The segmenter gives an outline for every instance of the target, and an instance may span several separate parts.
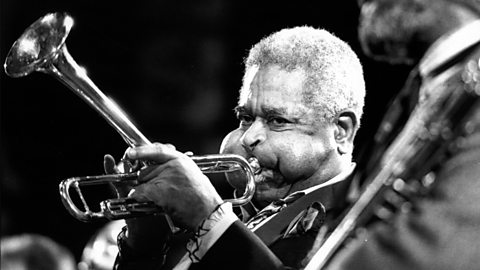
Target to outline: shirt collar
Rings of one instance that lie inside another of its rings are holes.
[[[480,42],[480,20],[476,20],[456,30],[446,34],[433,43],[420,61],[419,66],[420,75],[423,77],[428,76],[429,73],[437,67],[451,59],[469,47],[479,42]]]

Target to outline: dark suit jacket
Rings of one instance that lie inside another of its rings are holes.
[[[292,234],[285,237],[280,237],[267,246],[257,235],[253,233],[240,221],[234,222],[209,250],[199,263],[192,264],[190,270],[207,269],[290,269],[300,269],[304,263],[304,259],[311,249],[319,230],[322,225],[329,225],[331,228],[346,205],[345,196],[349,186],[349,179],[332,186],[328,186],[322,189],[323,198],[309,197],[327,206],[327,215],[315,220],[314,225],[307,230]],[[115,264],[115,269],[123,270],[136,269],[172,269],[180,258],[185,254],[185,245],[191,234],[177,234],[170,243],[170,249],[165,257],[165,262],[157,256],[144,256],[130,252],[121,252],[129,249],[120,243],[120,253]],[[309,195],[318,195],[320,192],[305,195],[304,199]],[[288,218],[293,219],[301,210]],[[292,204],[280,212],[280,214],[294,204]],[[287,226],[291,220],[287,220]]]
[[[457,139],[446,161],[440,164],[436,170],[435,184],[429,195],[415,200],[413,210],[396,216],[390,224],[382,223],[376,223],[369,229],[367,234],[352,241],[331,262],[328,269],[454,269],[480,269],[480,208],[478,204],[480,197],[480,109],[477,105],[464,134]],[[478,65],[480,57],[480,44],[476,46],[461,54],[452,61],[432,71],[431,76],[435,77],[442,74],[446,69],[455,66],[461,67],[460,71],[446,81],[443,86],[456,88],[460,92],[464,87],[461,77],[467,68],[466,63],[472,60],[474,64]]]

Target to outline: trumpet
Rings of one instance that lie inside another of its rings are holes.
[[[132,147],[151,144],[149,140],[140,132],[118,105],[101,92],[86,74],[85,69],[77,64],[68,51],[65,42],[75,20],[66,13],[49,13],[31,24],[13,45],[9,52],[5,61],[4,68],[7,75],[14,78],[26,76],[34,71],[42,72],[53,76],[69,88],[104,118],[122,137],[128,145]],[[121,219],[164,212],[152,202],[137,202],[129,198],[117,198],[105,200],[100,203],[100,211],[95,212],[91,210],[83,195],[80,187],[97,185],[125,183],[132,185],[138,184],[138,167],[126,160],[123,164],[124,173],[93,176],[73,177],[62,181],[59,185],[60,196],[63,204],[70,214],[79,220],[86,222],[105,218],[111,220]],[[212,154],[201,156],[190,156],[204,174],[242,171],[245,175],[247,181],[244,193],[241,197],[228,200],[235,206],[240,206],[249,202],[253,196],[255,188],[255,175],[259,169],[259,161],[252,157],[248,161],[242,156],[231,154]],[[70,193],[72,189],[76,191],[83,205],[83,210],[79,209],[72,199]]]

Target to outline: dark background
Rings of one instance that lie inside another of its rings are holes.
[[[3,63],[10,47],[26,28],[38,18],[50,12],[67,11],[75,20],[75,24],[67,40],[68,48],[77,63],[86,68],[90,77],[104,93],[112,97],[131,117],[141,131],[152,141],[174,143],[180,151],[192,151],[197,154],[216,153],[224,134],[238,126],[233,111],[243,71],[242,61],[250,47],[266,35],[283,28],[304,25],[325,28],[350,44],[363,62],[367,88],[366,106],[362,127],[357,138],[357,150],[370,138],[393,93],[401,87],[407,73],[407,67],[387,65],[370,60],[363,55],[357,39],[358,8],[355,1],[224,1],[218,0],[192,1],[109,1],[1,0],[0,12],[1,26],[0,59]],[[108,153],[120,158],[127,146],[118,134],[97,114],[67,88],[50,76],[36,72],[24,78],[12,79],[1,72],[0,106],[1,236],[30,232],[46,235],[68,247],[78,259],[86,242],[105,222],[82,223],[70,216],[61,203],[58,191],[59,181],[72,176],[101,174],[103,170],[103,154]]]

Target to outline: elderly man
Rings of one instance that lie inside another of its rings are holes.
[[[179,233],[167,235],[167,226],[159,222],[157,226],[141,219],[127,220],[128,228],[119,238],[120,250],[117,265],[118,269],[172,268],[179,269],[274,269],[284,267],[301,268],[321,226],[332,224],[343,210],[350,175],[355,166],[352,162],[353,141],[359,126],[363,108],[365,89],[361,64],[355,54],[347,44],[328,32],[310,27],[297,27],[279,31],[263,39],[251,49],[246,62],[244,78],[235,112],[239,121],[239,127],[227,135],[222,143],[221,152],[238,154],[247,158],[256,157],[262,170],[256,179],[256,191],[251,204],[242,209],[242,223],[233,212],[230,204],[223,201],[207,178],[190,158],[170,145],[156,144],[129,149],[126,153],[129,159],[149,161],[152,165],[142,170],[139,180],[144,183],[136,187],[131,197],[141,201],[149,200],[164,208],[176,226],[187,230],[190,234]],[[110,156],[106,158],[106,170],[111,171],[114,163]],[[239,189],[243,187],[231,176],[229,182]]]
[[[361,13],[359,30],[361,42],[366,53],[378,59],[398,63],[416,64],[409,81],[394,103],[379,132],[383,136],[376,136],[378,146],[386,145],[396,137],[396,132],[406,120],[415,105],[419,109],[430,99],[443,92],[462,93],[468,97],[460,104],[450,99],[443,105],[454,105],[461,109],[458,114],[446,116],[456,125],[460,114],[470,112],[459,132],[446,149],[445,160],[431,166],[426,172],[429,177],[436,176],[431,192],[412,201],[413,207],[412,211],[403,211],[390,220],[389,224],[378,223],[368,228],[368,233],[348,244],[348,248],[341,250],[331,263],[329,269],[477,269],[480,264],[480,209],[474,202],[480,200],[480,133],[480,109],[478,104],[480,45],[480,2],[475,0],[370,0],[361,2]],[[438,156],[433,156],[421,163],[425,165]],[[442,125],[450,125],[447,120]]]

